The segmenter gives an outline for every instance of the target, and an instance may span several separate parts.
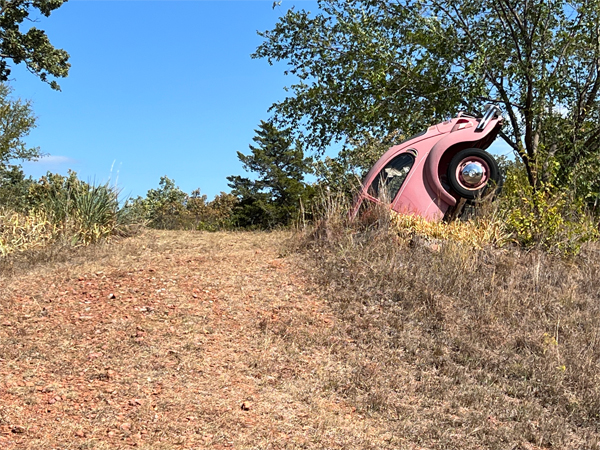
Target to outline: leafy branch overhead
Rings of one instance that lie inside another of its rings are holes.
[[[383,138],[395,130],[407,135],[455,114],[459,111],[478,112],[489,100],[500,104],[507,118],[503,137],[524,163],[530,184],[534,187],[553,176],[565,183],[575,170],[599,154],[600,120],[600,1],[530,0],[482,2],[478,0],[368,0],[362,1],[320,0],[318,13],[292,9],[283,16],[273,29],[259,34],[265,39],[252,56],[287,63],[287,72],[298,80],[288,88],[289,96],[271,107],[277,123],[296,130],[305,144],[321,152],[333,142],[363,139],[366,135]]]
[[[64,3],[64,0],[2,0],[0,4],[0,81],[7,81],[11,73],[11,64],[25,64],[28,70],[55,89],[60,90],[59,86],[53,78],[67,77],[70,66],[68,62],[69,55],[65,50],[55,48],[51,43],[45,32],[35,27],[29,27],[29,23],[35,20],[35,15],[39,13],[47,17]]]

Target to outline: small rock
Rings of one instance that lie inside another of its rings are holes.
[[[249,401],[246,401],[242,403],[241,408],[244,411],[248,411],[252,409],[253,407],[253,403]]]
[[[116,299],[116,295],[113,293],[111,293],[108,295],[108,299]]]
[[[124,431],[130,431],[131,427],[131,423],[127,422],[126,422],[122,424],[121,424],[120,428]]]
[[[24,427],[16,425],[11,428],[11,432],[16,434],[20,434],[25,433],[26,429]]]
[[[77,430],[75,433],[76,436],[79,437],[85,437],[85,435],[84,431],[80,430]]]

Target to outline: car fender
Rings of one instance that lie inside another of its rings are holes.
[[[479,131],[474,127],[463,128],[455,129],[446,136],[442,138],[434,145],[429,153],[425,164],[424,171],[425,181],[427,182],[437,198],[451,206],[456,205],[457,201],[442,185],[439,176],[439,168],[440,162],[444,154],[451,148],[459,144],[464,148],[471,146],[477,147],[478,142],[487,141],[486,137],[497,129],[491,123],[486,130]]]

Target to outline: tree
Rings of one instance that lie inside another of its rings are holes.
[[[26,191],[26,185],[31,180],[26,180],[20,167],[14,160],[30,160],[40,156],[39,148],[28,148],[23,140],[35,126],[35,119],[29,101],[13,100],[9,98],[11,90],[4,82],[8,81],[11,71],[10,62],[17,64],[24,63],[28,70],[54,89],[59,90],[59,84],[49,77],[67,77],[70,65],[68,62],[69,56],[66,51],[54,48],[43,30],[33,27],[23,30],[23,25],[36,11],[47,17],[56,9],[63,4],[64,0],[1,0],[0,5],[0,203],[22,204],[23,198],[16,195]]]
[[[253,139],[257,146],[250,145],[251,154],[247,156],[238,151],[238,156],[245,170],[259,174],[256,180],[238,176],[227,177],[233,195],[237,196],[239,202],[233,209],[235,218],[239,226],[271,228],[278,225],[288,225],[299,213],[303,201],[305,204],[310,194],[310,189],[304,181],[304,175],[309,170],[310,164],[299,144],[295,142],[289,130],[278,130],[272,123],[262,121]]]
[[[66,0],[1,0],[0,5],[0,81],[7,81],[11,73],[10,60],[15,64],[24,63],[29,71],[50,85],[54,89],[61,89],[56,81],[48,77],[66,77],[70,66],[68,62],[69,56],[66,51],[53,47],[44,31],[34,27],[29,27],[26,31],[22,29],[25,21],[31,21],[30,15],[40,13],[47,17],[63,4]]]
[[[16,211],[26,211],[30,205],[29,191],[34,182],[31,178],[27,178],[21,168],[17,166],[11,166],[0,169],[0,207],[7,206]]]
[[[14,159],[28,160],[39,156],[39,148],[28,148],[26,144],[23,140],[36,126],[36,118],[33,113],[30,102],[19,100],[14,100],[10,98],[11,89],[6,84],[0,84],[0,168],[6,168]]]
[[[9,87],[0,83],[0,204],[16,204],[25,200],[18,196],[25,192],[29,181],[25,179],[17,160],[30,160],[40,156],[39,148],[27,146],[23,139],[27,136],[36,125],[36,120],[29,102],[11,99],[10,95],[11,91]]]
[[[292,95],[272,107],[275,123],[296,129],[302,142],[320,151],[335,141],[360,140],[367,136],[383,139],[396,129],[406,135],[464,110],[468,112],[479,112],[484,104],[491,101],[500,104],[508,120],[501,135],[523,161],[530,185],[535,188],[554,174],[565,184],[573,175],[573,170],[591,156],[596,159],[600,152],[600,0],[567,1],[563,0],[501,0],[490,2],[475,0],[350,0],[319,0],[320,11],[316,14],[291,9],[281,18],[273,30],[260,33],[264,38],[253,57],[288,62],[288,72],[299,80],[289,88]]]
[[[188,195],[175,185],[175,181],[165,176],[160,178],[158,189],[149,189],[145,198],[137,197],[129,207],[139,211],[138,214],[144,216],[150,226],[154,228],[163,229],[177,229],[182,228],[181,224],[182,218],[185,214]]]

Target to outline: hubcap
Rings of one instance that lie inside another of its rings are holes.
[[[463,187],[469,190],[478,190],[486,184],[490,175],[487,163],[483,160],[477,157],[469,157],[462,162],[457,168],[456,176],[458,180]]]
[[[462,178],[466,184],[473,186],[478,185],[482,180],[484,176],[485,170],[481,164],[476,162],[470,162],[463,168],[461,172]]]

